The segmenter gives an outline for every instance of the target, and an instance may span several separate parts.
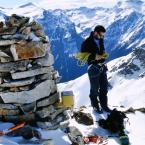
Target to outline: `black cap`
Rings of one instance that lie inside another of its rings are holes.
[[[105,34],[106,30],[103,26],[100,25],[97,25],[94,30],[94,31],[99,32],[104,32]]]

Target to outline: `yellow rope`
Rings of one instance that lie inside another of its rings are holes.
[[[91,53],[85,52],[79,52],[81,53],[77,53],[75,56],[76,59],[78,60],[77,63],[78,66],[84,66],[85,65],[87,61],[89,56],[90,56]]]

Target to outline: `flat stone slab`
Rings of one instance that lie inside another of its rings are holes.
[[[0,59],[2,57],[9,58],[11,56],[7,55],[4,51],[3,53],[0,49]]]
[[[13,60],[13,58],[10,51],[10,45],[5,45],[4,46],[2,45],[6,43],[2,43],[6,41],[0,41],[0,62],[5,62],[3,63],[8,62],[14,61]],[[8,44],[9,44],[10,39],[9,41],[8,39]]]
[[[2,84],[3,80],[1,76],[0,77],[0,84]]]
[[[10,110],[2,108],[0,108],[0,115],[5,115],[3,116],[8,115],[19,115],[20,111],[18,110]]]
[[[40,58],[38,58],[33,62],[36,63],[42,66],[52,66],[54,63],[54,58],[52,54],[50,52],[49,54],[47,53],[44,57]]]
[[[10,104],[0,104],[0,109],[11,109],[9,110],[13,109],[12,110],[18,109],[18,107],[14,105]]]
[[[24,42],[20,43],[22,42],[13,45],[12,44],[10,49],[12,54],[15,61],[20,60],[34,58],[42,57],[45,56],[47,49],[48,45],[46,44],[41,43],[43,42],[37,42],[31,41],[33,42]]]
[[[51,120],[54,120],[57,116],[65,111],[65,109],[64,108],[60,108],[60,109],[55,110],[55,112],[49,116]]]
[[[33,112],[37,111],[36,110],[36,100],[35,102],[28,104],[23,104],[25,105],[21,104],[23,105],[19,105],[20,109],[22,110],[24,114],[30,112],[28,113]]]
[[[0,62],[4,63],[9,62],[11,62],[13,59],[10,57],[0,57]]]
[[[35,114],[33,113],[28,113],[30,114],[20,115],[8,115],[2,116],[0,115],[1,120],[4,121],[16,123],[24,122],[28,122],[35,121],[36,117],[35,119]]]
[[[36,113],[40,118],[44,118],[48,116],[49,116],[55,112],[55,109],[53,105],[51,105],[46,107],[45,107],[41,110],[40,111],[36,111]]]
[[[52,74],[43,74],[38,76],[37,75],[37,80],[54,80]]]
[[[28,91],[16,92],[10,92],[6,93],[0,92],[0,95],[2,99],[4,102],[5,103],[17,103],[24,104],[31,103],[35,101],[50,95],[51,92],[55,85],[54,81],[52,80],[47,80],[39,84],[33,89]]]
[[[0,40],[0,46],[12,45],[13,44],[17,41],[13,40]]]
[[[51,68],[49,67],[42,67],[44,68],[40,68],[32,70],[25,71],[21,72],[11,73],[12,79],[19,79],[31,77],[42,74],[51,73]]]
[[[60,128],[64,125],[62,124],[66,122],[68,122],[68,123],[67,123],[65,128],[69,125],[69,122],[66,120],[68,120],[66,116],[67,115],[61,114],[60,114],[52,121],[44,121],[46,122],[38,121],[37,123],[38,127],[43,128],[41,129],[54,130],[58,128]]]
[[[13,61],[13,58],[2,52],[0,52],[0,62],[4,63]],[[1,56],[2,54],[3,56]],[[6,56],[4,56],[4,55],[5,55]]]
[[[47,107],[46,107],[39,111],[36,111],[36,113],[40,118],[44,118],[48,117],[50,120],[54,120],[56,117],[57,116],[65,111],[65,109],[63,108],[56,109],[51,105]]]
[[[0,36],[5,35],[12,35],[16,33],[17,29],[17,27],[2,27],[4,28],[0,28]]]
[[[0,72],[4,72],[19,71],[23,71],[27,69],[27,66],[30,61],[29,60],[25,60],[25,61],[14,62],[0,63]]]
[[[6,83],[0,84],[0,87],[18,87],[28,85],[33,83],[35,79],[33,78],[28,78],[24,80],[20,80],[12,81],[8,83]]]
[[[26,85],[28,86],[24,86],[18,87],[20,91],[26,91],[30,90],[30,85]]]
[[[45,98],[44,99],[39,101],[38,99],[37,103],[37,107],[42,107],[47,106],[53,104],[59,100],[59,93],[58,92],[54,94]]]

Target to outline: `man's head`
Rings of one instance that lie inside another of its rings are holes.
[[[105,35],[106,30],[103,26],[99,25],[97,25],[94,30],[94,37],[98,39],[103,39],[104,37],[104,33]]]

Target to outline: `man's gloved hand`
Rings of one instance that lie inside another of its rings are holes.
[[[104,52],[102,56],[106,59],[109,57],[109,54],[105,52],[105,54]]]
[[[95,60],[99,60],[106,59],[110,56],[109,55],[108,53],[103,53],[102,55],[98,55],[97,53]]]

